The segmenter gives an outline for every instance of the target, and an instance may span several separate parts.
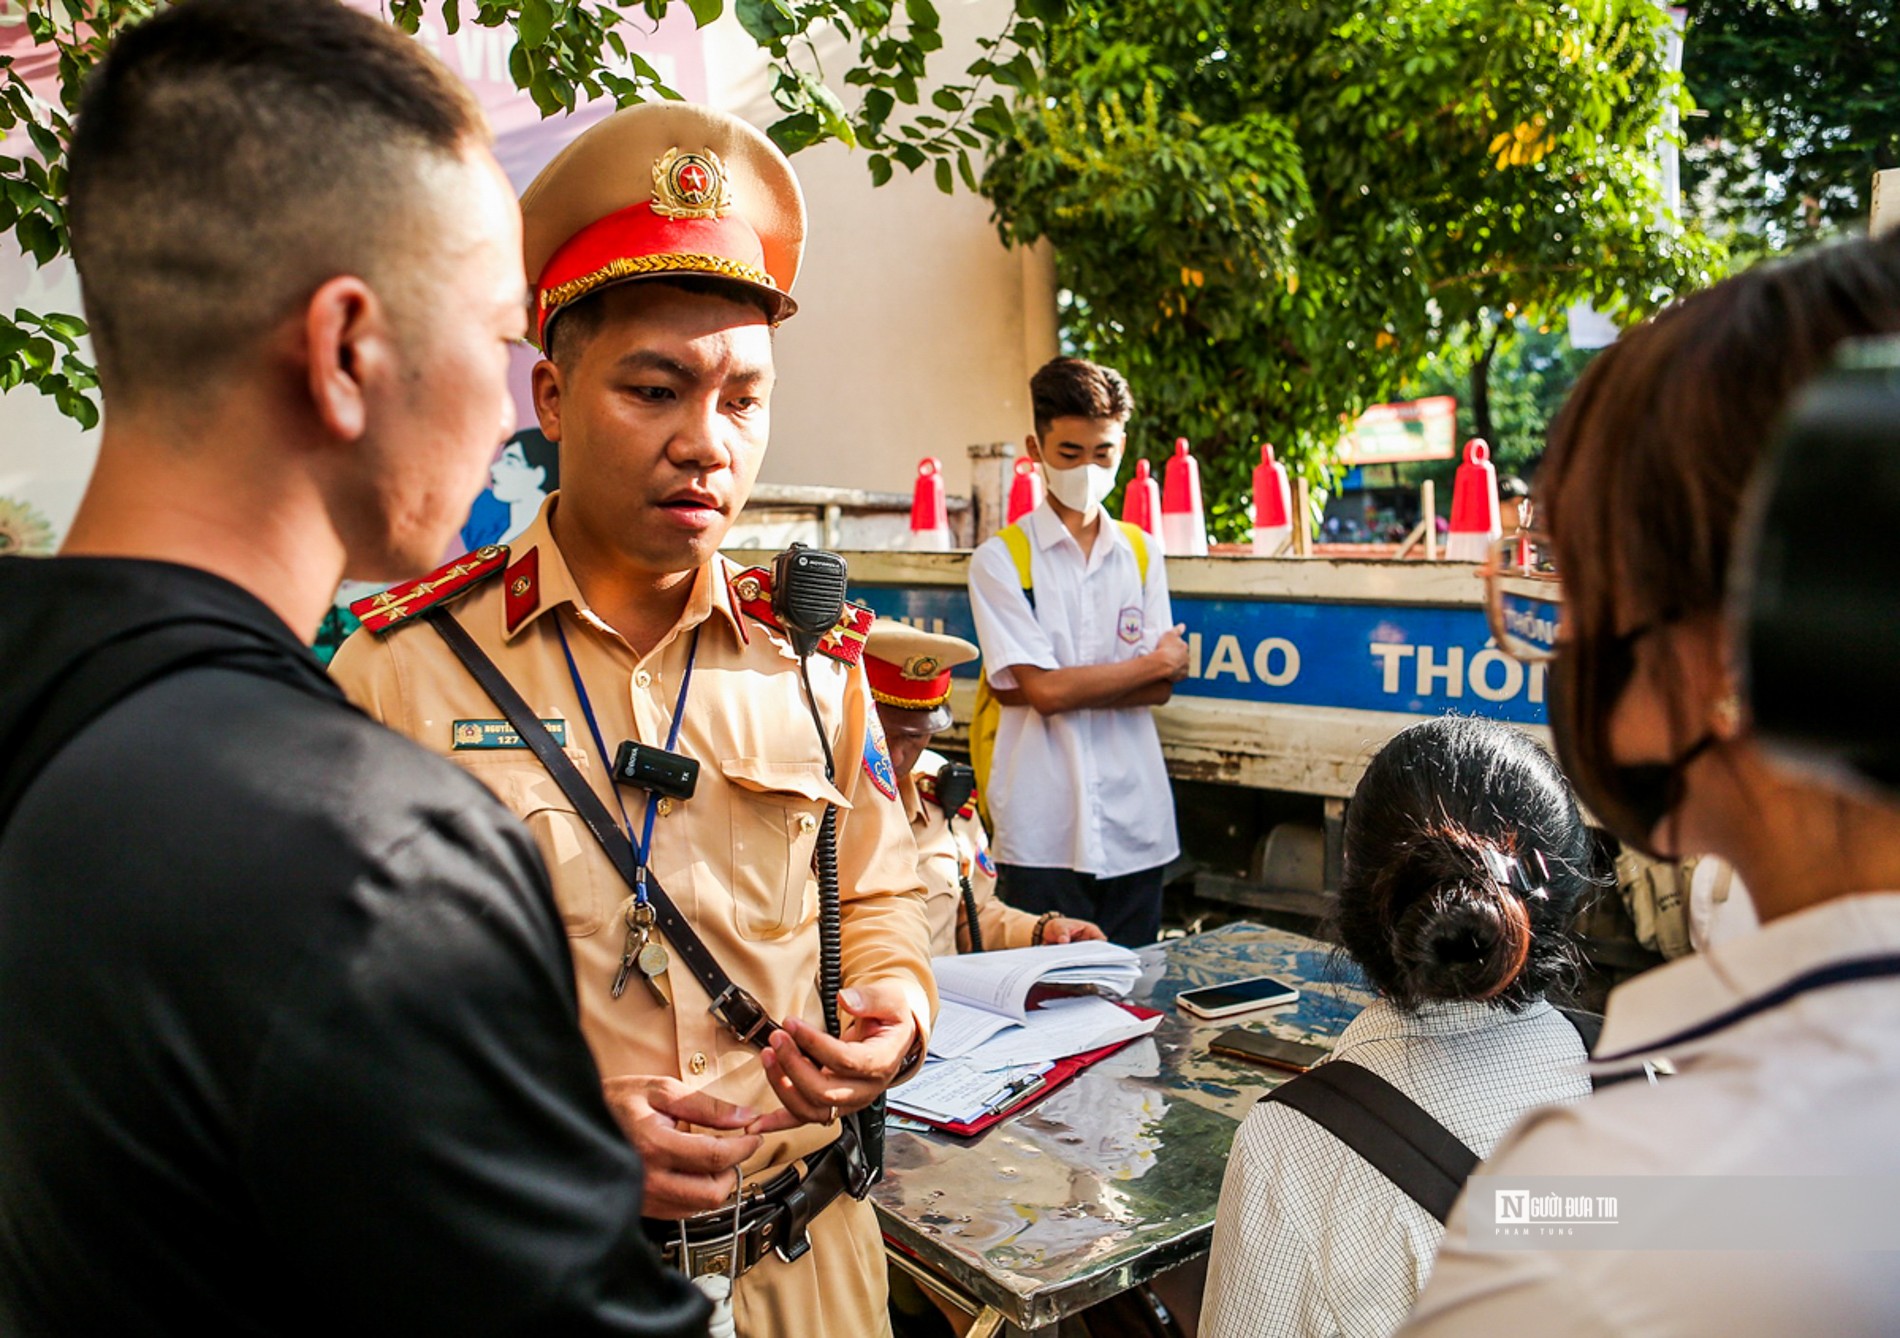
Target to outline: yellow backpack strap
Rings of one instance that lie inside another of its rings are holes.
[[[1144,590],[1149,563],[1149,551],[1146,533],[1140,526],[1128,521],[1119,521],[1118,523],[1129,541],[1137,562],[1139,577]]]
[[[1020,524],[1011,524],[998,531],[1009,552],[1018,576],[1020,588],[1027,592],[1032,590],[1033,584],[1030,537]]]

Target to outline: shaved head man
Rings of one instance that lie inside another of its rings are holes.
[[[305,649],[341,578],[409,578],[445,552],[507,428],[507,349],[526,329],[519,215],[476,106],[443,68],[388,25],[329,0],[186,0],[122,35],[87,88],[71,153],[72,238],[106,401],[99,461],[61,557],[0,564],[0,1045],[0,1332],[703,1333],[708,1306],[683,1278],[665,1272],[640,1230],[641,1165],[607,1107],[580,1031],[561,927],[531,837],[482,787],[352,709]]]

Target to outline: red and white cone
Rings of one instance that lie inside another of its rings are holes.
[[[1167,462],[1162,503],[1162,535],[1166,554],[1170,556],[1205,556],[1208,550],[1198,464],[1192,455],[1186,438],[1178,438],[1175,444],[1175,453]]]
[[[1006,524],[1012,524],[1041,505],[1044,494],[1043,480],[1036,463],[1026,456],[1015,459],[1006,512]]]
[[[1254,520],[1253,551],[1255,556],[1277,556],[1292,536],[1291,491],[1285,467],[1276,461],[1272,445],[1263,443],[1261,449],[1261,462],[1253,471]]]
[[[1456,472],[1445,558],[1454,561],[1483,562],[1488,558],[1491,546],[1502,534],[1495,468],[1490,462],[1488,445],[1481,439],[1474,438],[1466,442],[1463,461]]]
[[[947,508],[941,461],[934,457],[925,457],[919,464],[910,521],[910,549],[917,551],[946,551],[954,547],[947,517]]]
[[[1136,461],[1135,474],[1126,487],[1121,520],[1135,525],[1159,542],[1164,542],[1161,532],[1162,505],[1159,486],[1152,476],[1150,463],[1144,459]]]

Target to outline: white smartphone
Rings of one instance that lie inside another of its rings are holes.
[[[1202,1018],[1213,1019],[1297,1001],[1300,995],[1297,989],[1273,978],[1262,976],[1182,991],[1175,998],[1179,1007]]]

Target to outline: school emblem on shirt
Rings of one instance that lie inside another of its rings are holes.
[[[996,877],[996,868],[991,858],[987,848],[979,847],[976,852],[975,859],[978,866],[985,874],[991,877]]]
[[[881,722],[874,708],[868,711],[862,767],[876,789],[889,800],[897,800],[896,777]]]
[[[1123,608],[1120,612],[1118,620],[1118,633],[1122,641],[1131,645],[1139,642],[1144,626],[1144,617],[1142,609],[1138,606],[1132,605]]]

